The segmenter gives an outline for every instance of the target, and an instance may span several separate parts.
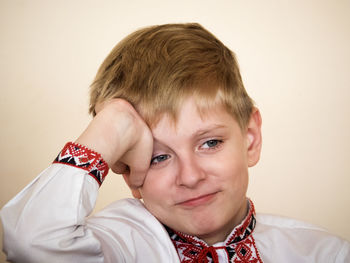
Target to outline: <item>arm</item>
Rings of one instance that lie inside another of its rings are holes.
[[[78,139],[76,143],[85,144],[88,148],[71,144],[67,145],[53,164],[40,175],[2,209],[1,216],[4,227],[4,249],[7,253],[8,259],[17,262],[49,262],[103,262],[104,258],[100,241],[87,226],[86,219],[93,209],[97,196],[99,186],[98,182],[102,182],[108,170],[108,165],[115,171],[128,167],[130,182],[135,189],[142,184],[144,175],[148,168],[152,149],[152,138],[149,130],[128,102],[116,100],[103,107]],[[144,157],[135,155],[141,149],[143,149]],[[134,156],[142,159],[134,166]]]

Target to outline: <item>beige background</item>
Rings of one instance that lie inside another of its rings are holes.
[[[0,52],[1,110],[0,121],[1,169],[0,208],[52,161],[65,142],[76,138],[89,122],[90,118],[87,114],[88,100],[88,87],[104,57],[122,37],[140,27],[160,23],[193,21],[201,23],[215,34],[237,54],[247,89],[262,111],[264,143],[262,159],[258,166],[251,170],[249,196],[254,200],[257,211],[291,216],[322,226],[345,238],[350,239],[350,192],[350,153],[350,2],[346,0],[282,1],[263,0],[220,1],[153,1],[102,1],[0,0]],[[130,195],[119,176],[111,174],[101,189],[97,209],[116,199]],[[3,254],[0,261],[5,261]]]

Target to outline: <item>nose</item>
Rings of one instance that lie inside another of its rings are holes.
[[[188,157],[181,160],[179,160],[179,169],[178,174],[176,180],[177,185],[182,186],[189,188],[194,188],[202,181],[206,178],[206,174],[204,170],[200,164],[200,162],[193,157],[191,158]]]

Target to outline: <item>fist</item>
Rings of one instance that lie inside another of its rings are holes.
[[[145,176],[149,168],[153,149],[153,138],[150,129],[131,104],[122,99],[112,99],[96,106],[96,115],[87,128],[79,137],[76,142],[86,146],[101,154],[104,160],[106,161],[113,172],[123,175],[130,188],[135,189],[139,187],[143,184]]]

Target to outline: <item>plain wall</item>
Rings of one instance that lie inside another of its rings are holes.
[[[0,208],[12,198],[42,170],[48,166],[67,141],[75,140],[87,125],[91,118],[88,114],[88,88],[100,64],[117,42],[136,29],[149,25],[176,22],[198,22],[211,31],[237,54],[246,88],[260,109],[263,117],[263,148],[261,162],[250,171],[250,185],[248,194],[255,203],[256,211],[288,216],[304,220],[326,228],[338,235],[350,240],[350,192],[350,116],[350,2],[346,0],[264,1],[253,0],[229,1],[159,1],[154,0],[142,1],[102,1],[0,0],[0,78],[1,84],[0,113],[0,157],[1,165]],[[130,195],[121,177],[110,173],[101,189],[97,205],[98,210],[112,201]],[[6,260],[3,254],[0,261]]]

